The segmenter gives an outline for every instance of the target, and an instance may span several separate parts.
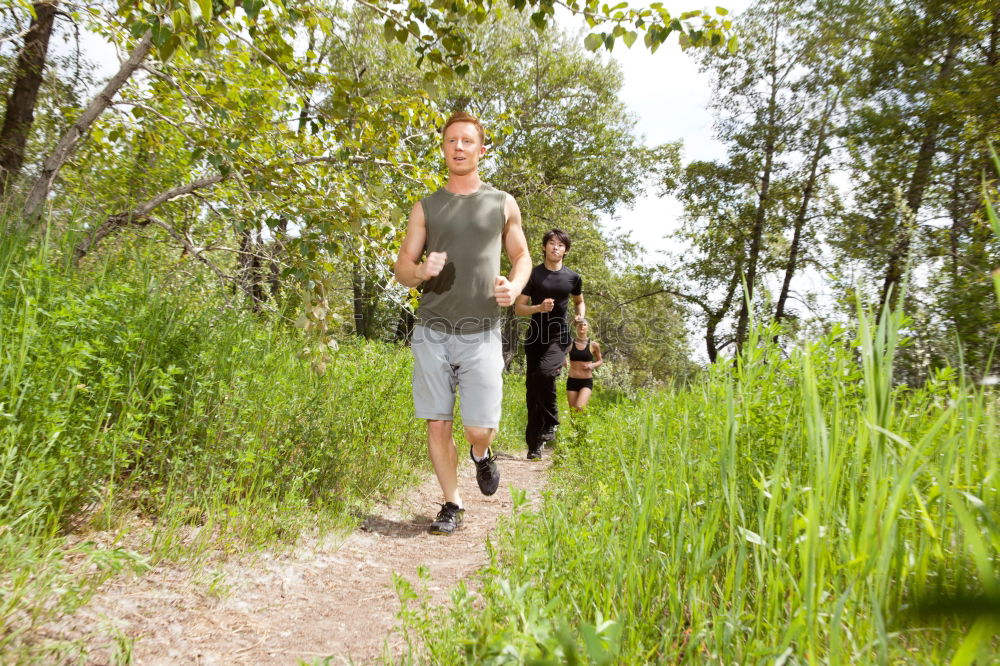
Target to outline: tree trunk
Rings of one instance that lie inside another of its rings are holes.
[[[707,316],[706,331],[706,349],[710,362],[715,363],[722,346],[718,344],[716,333],[718,325],[729,311],[734,297],[741,283],[742,269],[742,261],[740,261],[735,268],[733,275],[727,288],[727,292],[723,301],[714,312],[703,306]]]
[[[504,365],[504,370],[507,371],[517,354],[520,348],[520,344],[522,325],[527,319],[506,312],[502,326],[502,341]]]
[[[710,363],[715,363],[718,357],[718,345],[716,339],[716,329],[719,322],[719,318],[713,317],[709,317],[706,327],[705,341],[706,343],[706,350]]]
[[[274,231],[274,240],[272,244],[269,258],[270,268],[269,275],[271,298],[276,302],[280,294],[281,286],[280,276],[281,272],[280,265],[280,259],[284,257],[286,251],[285,244],[287,240],[288,218],[281,217]]]
[[[915,218],[923,201],[923,197],[930,180],[931,170],[936,153],[941,121],[941,115],[932,104],[917,154],[913,172],[905,196],[905,201],[909,214]],[[880,297],[880,310],[888,303],[891,308],[895,306],[910,246],[910,229],[898,229],[899,237],[889,256]],[[934,86],[942,90],[953,69],[959,44],[959,36],[954,34],[949,39],[948,47]]]
[[[741,299],[741,306],[737,325],[736,340],[737,350],[741,350],[746,336],[749,318],[749,308],[753,298],[753,294],[761,243],[769,200],[769,193],[771,173],[773,168],[773,158],[775,150],[775,131],[773,127],[769,129],[765,147],[765,161],[761,181],[758,206],[755,215],[752,231],[751,244],[747,260],[746,285],[746,292],[745,297]]]
[[[365,280],[359,264],[357,261],[352,264],[352,270],[353,310],[356,334],[361,337],[370,338],[370,323],[367,310],[365,306]]]
[[[111,103],[114,96],[129,79],[148,54],[152,45],[151,31],[147,31],[115,75],[91,101],[78,119],[63,136],[43,164],[41,173],[34,183],[24,204],[22,225],[35,225],[42,213],[44,205],[58,172],[74,151],[80,138],[87,132],[92,124]]]
[[[35,3],[33,7],[35,15],[31,22],[15,66],[15,77],[10,96],[7,100],[3,126],[0,130],[0,199],[4,196],[19,174],[23,164],[26,144],[34,118],[34,111],[43,76],[49,40],[53,29],[56,10],[56,0]]]
[[[752,303],[763,230],[769,205],[769,191],[777,140],[777,97],[779,86],[777,59],[777,25],[775,22],[770,65],[770,96],[768,102],[766,135],[764,147],[764,162],[758,199],[758,205],[755,215],[752,231],[750,251],[747,260],[746,283],[746,292],[741,300],[735,340],[737,353],[741,350],[746,336],[749,318],[749,309]]]
[[[265,299],[260,268],[261,264],[260,257],[258,250],[259,243],[255,238],[254,231],[250,229],[245,229],[240,232],[240,249],[237,262],[239,266],[238,281],[241,289],[247,297],[253,312],[259,312]]]
[[[397,321],[395,336],[394,336],[397,343],[409,344],[415,322],[414,314],[406,307],[401,307]]]
[[[963,184],[960,153],[956,150],[952,162],[953,177],[951,189],[950,214],[952,223],[949,232],[949,243],[950,275],[954,293],[957,293],[960,261],[959,254],[959,241],[967,225],[963,213]]]
[[[820,121],[816,143],[809,165],[809,172],[803,188],[802,198],[793,225],[793,236],[789,253],[789,257],[775,312],[775,321],[780,322],[785,316],[785,309],[790,289],[792,278],[796,271],[802,232],[806,221],[813,194],[818,176],[818,168],[824,154],[829,119],[836,104],[840,93],[836,93],[828,102]]]

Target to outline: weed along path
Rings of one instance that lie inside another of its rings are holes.
[[[427,528],[437,512],[440,492],[433,476],[390,506],[377,506],[355,533],[320,539],[306,539],[290,552],[279,554],[265,552],[239,558],[216,558],[194,570],[176,565],[159,566],[141,575],[112,580],[79,612],[45,629],[48,639],[84,641],[87,650],[86,663],[121,663],[123,653],[130,651],[133,664],[224,664],[371,663],[387,653],[399,657],[407,652],[405,637],[397,629],[398,598],[392,581],[394,572],[416,584],[420,566],[429,570],[428,590],[433,603],[448,603],[450,590],[462,580],[474,583],[474,573],[488,563],[486,541],[500,517],[512,513],[511,486],[525,490],[531,503],[538,502],[548,468],[548,460],[528,462],[520,455],[499,455],[502,483],[496,495],[486,498],[479,493],[472,465],[465,459],[460,466],[460,490],[467,509],[464,526],[450,537],[428,535]]]

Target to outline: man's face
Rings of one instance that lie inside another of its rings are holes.
[[[566,248],[563,242],[556,237],[552,237],[545,243],[544,248],[545,255],[547,259],[554,262],[562,260],[566,253]]]
[[[472,173],[477,169],[479,160],[485,153],[485,147],[480,139],[476,126],[470,122],[455,122],[445,130],[442,147],[447,167],[452,174],[462,176]]]

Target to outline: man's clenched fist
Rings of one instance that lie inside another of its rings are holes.
[[[511,285],[507,278],[503,276],[497,276],[495,280],[494,291],[494,296],[498,305],[502,307],[506,307],[511,305],[516,297]]]
[[[434,277],[440,274],[444,267],[447,261],[447,252],[429,252],[424,262],[418,269],[418,275],[423,281]]]

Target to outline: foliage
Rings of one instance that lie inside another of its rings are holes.
[[[989,220],[995,236],[1000,240],[1000,217],[998,217],[992,198],[988,192],[984,192],[984,198]],[[997,297],[998,305],[1000,305],[1000,271],[994,266],[992,273],[995,291]],[[991,151],[996,169],[997,174],[1000,175],[1000,160],[991,145]]]
[[[1000,464],[995,445],[998,425],[995,396],[944,369],[918,390],[893,387],[892,372],[900,315],[888,313],[877,322],[862,312],[857,335],[839,329],[784,358],[770,340],[774,330],[755,329],[736,366],[718,363],[689,388],[649,394],[636,403],[602,404],[598,392],[584,424],[586,438],[574,438],[555,468],[550,495],[537,513],[522,508],[501,533],[479,598],[460,588],[434,621],[410,623],[421,630],[424,657],[437,663],[754,663],[762,660],[792,663],[927,661],[991,662],[990,615],[923,614],[950,602],[996,607],[999,496],[995,478]]]
[[[831,191],[826,174],[843,85],[842,50],[833,34],[817,29],[810,5],[762,0],[736,19],[744,46],[735,53],[702,60],[702,71],[713,79],[714,89],[711,105],[716,117],[716,134],[727,150],[726,160],[690,162],[672,188],[684,206],[683,226],[674,233],[684,248],[665,262],[664,278],[670,289],[693,306],[704,327],[707,355],[712,362],[725,347],[739,348],[745,341],[748,320],[755,314],[766,317],[773,304],[766,299],[771,276],[784,272],[781,288],[777,291],[773,317],[794,330],[798,313],[787,305],[791,280],[814,265],[822,254],[817,222],[832,208],[825,202]],[[743,280],[752,311],[743,297]]]
[[[122,529],[137,518],[152,525],[150,557],[177,556],[186,549],[196,552],[210,541],[223,548],[293,540],[317,515],[321,523],[349,521],[353,508],[402,489],[425,464],[421,431],[409,408],[409,355],[405,350],[372,343],[345,343],[321,377],[297,356],[304,339],[295,329],[227,307],[215,296],[202,303],[180,272],[170,276],[153,269],[161,258],[125,250],[120,259],[81,273],[66,258],[73,247],[68,240],[34,243],[3,231],[0,235],[0,521],[4,625],[15,631],[21,618],[70,609],[69,599],[60,602],[53,582],[62,565],[39,557],[36,568],[13,554],[24,548],[36,553],[51,551],[64,535],[91,529]],[[83,594],[98,578],[71,588]]]
[[[995,67],[1000,60],[1000,28],[995,9],[987,3],[958,1],[909,3],[873,2],[858,15],[859,6],[835,2],[823,6],[857,26],[844,34],[851,71],[857,72],[847,91],[848,116],[843,132],[854,196],[843,220],[831,229],[838,260],[835,273],[843,275],[850,271],[863,274],[883,301],[890,283],[899,294],[903,273],[912,268],[906,296],[914,301],[909,309],[918,320],[926,358],[916,361],[925,369],[941,363],[962,364],[977,374],[986,374],[995,336],[996,308],[968,308],[969,302],[982,302],[991,289],[985,275],[1000,251],[988,230],[980,189],[981,175],[990,168],[986,142],[1000,133],[1000,115],[992,100],[1000,89]]]

